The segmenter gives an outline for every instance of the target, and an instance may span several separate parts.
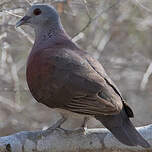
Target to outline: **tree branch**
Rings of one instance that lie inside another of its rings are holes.
[[[152,62],[151,62],[148,67],[145,73],[144,74],[143,78],[141,82],[140,87],[141,90],[145,90],[147,84],[150,76],[152,73]]]
[[[148,152],[147,149],[144,149],[139,146],[140,147],[129,147],[122,144],[116,140],[113,136],[108,130],[103,128],[98,128],[100,129],[87,129],[85,133],[87,134],[82,133],[84,132],[78,131],[65,131],[61,129],[57,129],[53,131],[48,129],[49,130],[37,131],[33,131],[31,132],[25,131],[10,135],[11,136],[0,137],[0,152],[89,152],[96,152],[98,151],[111,152],[115,150],[119,150],[119,152],[123,151],[124,152],[130,151],[133,152]],[[152,125],[147,125],[149,126],[139,127],[137,129],[147,141],[151,144],[152,144]],[[152,149],[152,147],[149,151],[150,152]]]
[[[118,4],[119,4],[120,0],[118,0],[113,4],[111,5],[107,8],[98,13],[97,15],[92,18],[90,16],[87,11],[87,14],[89,19],[86,25],[78,32],[73,35],[72,38],[73,39],[77,36],[82,32],[83,32],[96,20],[104,13],[108,11],[110,9],[114,7]]]

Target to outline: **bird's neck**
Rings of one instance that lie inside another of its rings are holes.
[[[49,24],[51,25],[37,26],[35,29],[35,42],[44,41],[49,39],[53,39],[57,34],[58,33],[62,31],[63,30],[62,26],[57,24],[58,25],[54,24]]]
[[[62,26],[60,23],[55,23],[57,24],[53,23],[55,24],[45,25],[43,27],[39,27],[35,28],[35,40],[34,47],[39,47],[39,49],[41,45],[42,49],[44,47],[48,47],[54,44],[55,43],[57,42],[55,41],[59,41],[64,37],[65,40],[66,38],[69,39],[68,35],[67,35]]]
[[[61,47],[61,46],[65,48],[69,48],[73,50],[77,50],[80,48],[74,43],[73,43],[71,39],[65,31],[61,23],[60,22],[56,24],[51,24],[47,26],[39,27],[35,28],[35,42],[32,50],[38,50],[43,49],[41,50],[46,49],[52,47]]]

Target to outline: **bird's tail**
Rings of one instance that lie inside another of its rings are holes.
[[[96,116],[96,119],[100,121],[106,128],[110,130],[115,137],[121,142],[129,146],[135,146],[139,145],[145,148],[146,148],[150,147],[149,143],[140,135],[131,122],[128,117],[124,109],[120,112],[120,114],[114,115],[108,115]]]

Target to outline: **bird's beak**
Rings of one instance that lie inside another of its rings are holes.
[[[19,20],[16,24],[16,28],[22,25],[29,23],[29,19],[32,17],[29,16],[25,16]]]

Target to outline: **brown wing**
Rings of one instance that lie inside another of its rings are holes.
[[[126,112],[129,118],[130,117],[134,117],[134,115],[132,109],[130,107],[123,98],[119,90],[115,84],[114,83],[109,77],[106,73],[104,69],[100,63],[96,60],[88,55],[86,55],[86,58],[89,63],[99,75],[105,79],[106,83],[112,87],[115,92],[115,93],[119,95],[122,101]]]
[[[77,98],[77,96],[73,98],[69,104],[68,104],[66,109],[71,111],[74,112],[82,114],[93,115],[102,115],[100,114],[109,115],[115,114],[119,112],[120,112],[121,108],[120,110],[117,104],[115,104],[115,105],[110,102],[109,102],[103,98],[102,98],[98,96],[84,96],[82,97],[78,96]]]
[[[124,100],[119,90],[112,80],[110,78],[106,73],[104,69],[100,63],[95,59],[91,57],[88,55],[86,55],[86,59],[90,65],[90,67],[91,65],[93,69],[94,67],[94,69],[99,75],[105,79],[106,83],[112,87],[116,94],[117,94],[122,98],[120,99]]]
[[[102,76],[102,75],[98,73],[92,65],[84,55],[86,55],[79,52],[80,51],[76,52],[68,50],[66,53],[66,57],[68,57],[69,55],[70,59],[68,61],[70,63],[68,68],[73,67],[70,71],[68,86],[69,86],[69,92],[73,91],[75,93],[70,102],[66,103],[64,108],[65,108],[71,111],[79,113],[92,115],[101,114],[112,115],[120,112],[123,106],[121,95],[117,93],[113,86],[108,83],[109,81]],[[62,68],[66,68],[68,67],[64,67]],[[104,71],[101,72],[104,73]],[[66,59],[67,62],[67,58]]]

